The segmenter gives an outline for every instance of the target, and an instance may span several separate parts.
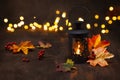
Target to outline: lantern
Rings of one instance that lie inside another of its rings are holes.
[[[70,58],[72,58],[72,60],[76,63],[83,63],[87,61],[88,59],[88,53],[89,55],[87,40],[86,39],[88,35],[88,31],[84,29],[81,28],[81,26],[83,22],[81,21],[77,21],[73,24],[75,24],[75,26],[73,26],[73,30],[69,31],[68,32],[69,40]]]

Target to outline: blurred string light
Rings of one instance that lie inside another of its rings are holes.
[[[62,18],[66,18],[66,12],[63,12],[62,14]]]
[[[98,27],[98,23],[94,23],[94,27]]]
[[[22,16],[18,17],[21,19],[19,20],[24,20],[24,17]]]
[[[59,10],[56,10],[56,13],[57,15],[61,13],[60,12]]]
[[[110,18],[111,17],[107,16],[105,18],[106,21],[110,20]]]
[[[97,14],[95,14],[94,18],[97,19],[99,19],[99,15]]]
[[[120,20],[120,16],[117,16],[117,20]]]
[[[107,32],[105,31],[107,30],[103,29],[102,28],[101,33],[105,34]]]
[[[105,24],[101,24],[101,28],[105,28]]]
[[[66,18],[67,14],[66,12],[62,12],[58,10],[56,10],[56,14],[57,16],[54,21],[54,22],[51,23],[49,22],[48,21],[43,24],[39,24],[38,22],[32,22],[26,25],[24,21],[25,18],[22,16],[19,17],[20,21],[20,22],[12,24],[13,23],[8,23],[8,18],[7,20],[7,18],[4,18],[4,23],[7,23],[9,24],[8,25],[7,29],[8,31],[13,32],[14,32],[16,28],[24,27],[23,28],[23,29],[28,30],[30,29],[34,31],[35,30],[39,29],[45,31],[53,31],[57,32],[58,31],[62,31],[66,29],[71,30],[73,29],[72,23],[68,21],[70,20]],[[91,24],[87,23],[86,25],[86,29],[90,30],[91,29],[95,27],[98,28],[96,27],[100,27],[102,29],[101,32],[101,33],[106,34],[104,33],[109,33],[109,31],[110,30],[106,29],[106,24],[102,23],[104,24],[98,25],[99,24],[95,22],[94,24],[93,22],[94,27],[91,27]],[[105,16],[105,17],[104,19],[108,22],[106,23],[111,24],[114,22],[112,21],[120,20],[120,15],[116,16],[109,17],[111,16]],[[100,17],[98,14],[95,14],[94,17],[94,19],[98,20]],[[111,5],[109,8],[109,11],[113,11],[114,9],[113,5],[112,7]],[[78,21],[84,21],[84,19],[80,17],[78,17]],[[59,24],[61,20],[62,22],[64,19],[65,24]],[[34,16],[33,19],[36,19],[36,16]],[[64,26],[68,27],[64,29]]]
[[[115,17],[114,15],[112,18],[113,21],[116,21],[117,19],[116,15]]]
[[[91,29],[91,25],[88,23],[87,22],[86,27],[87,29]]]
[[[4,18],[4,23],[8,23],[8,19],[6,18]]]
[[[80,17],[79,16],[78,21],[84,22],[84,19]]]
[[[114,22],[112,20],[108,20],[108,24],[112,24]]]
[[[109,11],[113,11],[114,9],[113,5],[112,7],[111,5],[109,8]]]

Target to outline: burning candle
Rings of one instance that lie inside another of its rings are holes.
[[[78,47],[75,53],[78,55],[81,55],[80,50],[80,45],[78,45]]]
[[[81,52],[80,48],[81,48],[80,42],[76,42],[73,44],[74,54],[79,55],[81,56]]]

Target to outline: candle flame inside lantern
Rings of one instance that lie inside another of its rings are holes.
[[[74,43],[73,42],[73,46],[74,54],[82,56],[80,55],[82,55],[81,52],[81,47],[82,47],[79,41]]]
[[[80,51],[80,45],[78,45],[78,47],[75,53],[79,55],[81,54]]]

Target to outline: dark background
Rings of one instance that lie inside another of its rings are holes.
[[[120,72],[119,68],[120,66],[120,61],[119,63],[120,57],[120,36],[119,38],[120,32],[120,22],[116,20],[113,24],[105,26],[110,30],[110,33],[106,34],[101,34],[103,39],[110,41],[111,45],[108,48],[109,51],[115,55],[115,57],[109,61],[109,66],[104,68],[98,67],[100,66],[93,67],[88,64],[81,64],[76,65],[78,69],[78,71],[74,74],[71,72],[66,73],[58,72],[55,71],[56,67],[56,62],[65,62],[65,60],[69,53],[68,46],[68,34],[65,32],[44,32],[40,31],[33,32],[27,31],[20,29],[19,30],[14,32],[14,33],[7,32],[6,27],[7,29],[7,26],[3,21],[4,18],[8,18],[11,23],[15,23],[18,22],[18,19],[21,15],[25,17],[26,24],[34,21],[32,17],[37,16],[36,21],[42,24],[43,23],[47,21],[51,21],[54,20],[55,16],[55,12],[58,8],[61,12],[66,11],[68,15],[68,18],[72,18],[76,16],[75,13],[75,9],[77,9],[81,11],[80,16],[81,14],[84,18],[85,16],[86,24],[88,22],[92,24],[96,21],[94,18],[94,14],[97,14],[96,13],[100,15],[100,19],[96,22],[100,23],[104,23],[105,22],[103,18],[107,15],[111,15],[111,13],[109,13],[108,9],[110,5],[114,6],[119,10],[115,13],[120,16],[119,11],[120,1],[118,0],[0,0],[0,52],[0,80],[99,80],[120,80],[119,74]],[[29,53],[27,56],[30,61],[30,62],[27,63],[22,61],[22,58],[26,56],[25,55],[20,53],[15,55],[9,52],[4,49],[4,45],[8,42],[14,41],[19,43],[20,41],[24,41],[27,40],[31,40],[33,44],[38,45],[37,41],[41,40],[43,41],[52,43],[52,48],[48,49],[45,50],[45,57],[43,60],[39,61],[37,58],[37,54],[39,50],[40,49],[35,49],[34,51]],[[94,28],[90,30],[90,35],[100,33],[101,28],[94,29]],[[85,10],[82,9],[85,8]]]

